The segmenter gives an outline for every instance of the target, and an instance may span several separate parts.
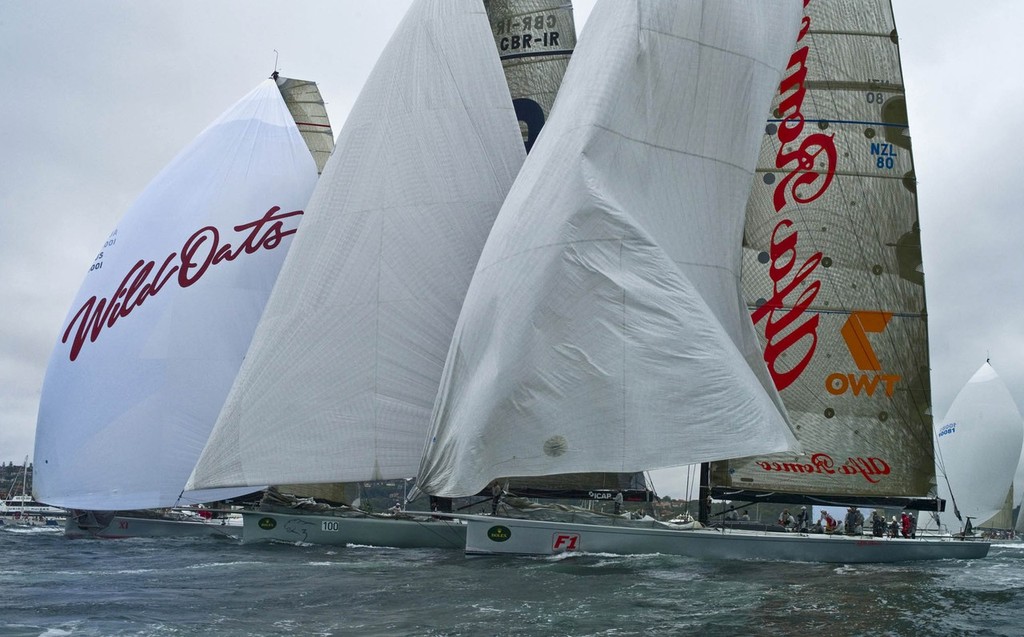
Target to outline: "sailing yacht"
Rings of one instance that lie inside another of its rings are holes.
[[[54,507],[34,500],[29,493],[29,475],[30,465],[27,456],[21,470],[0,501],[0,526],[7,528],[47,526],[56,527],[63,522],[67,515],[67,511],[58,507]]]
[[[567,73],[553,113],[504,203],[475,272],[450,348],[420,474],[420,488],[436,496],[458,497],[510,476],[549,476],[586,471],[634,471],[708,462],[720,498],[821,503],[940,506],[928,493],[934,487],[924,295],[915,187],[895,26],[888,0],[828,1],[788,2],[693,2],[603,2],[594,9]],[[687,528],[618,516],[595,522],[467,515],[467,554],[553,554],[568,551],[627,553],[663,552],[697,557],[855,562],[984,557],[990,546],[984,542]]]
[[[1011,490],[1024,443],[1024,422],[1013,398],[1005,384],[987,360],[965,384],[955,398],[945,418],[936,425],[938,492],[948,503],[945,511],[938,516],[940,530],[956,534],[964,532],[969,520],[972,527],[993,527],[1009,530],[1013,525],[1009,515],[998,521],[992,521],[1002,510],[1012,508]]]
[[[214,121],[151,182],[112,231],[89,268],[49,361],[41,397],[36,431],[34,495],[38,500],[72,510],[64,531],[71,537],[112,537],[197,535],[238,536],[241,525],[187,507],[243,495],[254,488],[183,490],[247,350],[248,344],[318,177],[318,169],[333,147],[333,138],[319,91],[313,83],[273,75]]]
[[[414,478],[455,322],[485,239],[540,123],[532,106],[544,103],[544,95],[518,96],[514,104],[483,4],[477,0],[420,0],[414,2],[380,57],[340,133],[337,150],[327,164],[239,374],[189,483],[194,489],[269,484],[360,483]],[[255,512],[244,512],[243,540],[423,547],[464,548],[465,525],[425,511],[369,512],[352,506],[328,507],[319,502],[275,498]],[[506,47],[523,54],[526,35],[534,49],[554,53],[567,40],[552,35],[572,30],[571,9],[562,2],[551,2],[536,24],[545,32],[534,38],[517,17],[515,41],[505,32]],[[517,56],[519,75],[532,73],[529,56]],[[557,63],[557,55],[545,55],[545,64]],[[553,96],[558,82],[540,92]]]

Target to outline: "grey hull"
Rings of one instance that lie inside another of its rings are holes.
[[[118,539],[144,537],[217,537],[237,540],[241,538],[242,526],[215,520],[205,521],[171,520],[123,515],[115,515],[106,523],[97,523],[94,519],[87,522],[80,522],[73,516],[68,517],[65,526],[65,536],[71,538],[89,538]]]
[[[715,559],[753,559],[837,563],[876,563],[947,559],[974,559],[986,557],[990,547],[990,542],[944,538],[913,539],[730,530],[650,528],[542,521],[483,516],[461,516],[467,523],[466,555],[551,555],[572,551],[594,553],[633,554],[656,553]]]
[[[398,517],[348,517],[306,513],[284,513],[255,511],[243,513],[243,543],[275,541],[281,542],[329,545],[360,545],[401,548],[445,548],[464,549],[466,541],[466,525],[462,522],[428,517],[413,519]]]

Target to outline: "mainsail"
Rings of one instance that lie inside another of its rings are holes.
[[[951,500],[955,506],[947,506],[940,518],[944,527],[957,530],[970,517],[974,527],[983,526],[1005,506],[1024,443],[1024,423],[1013,398],[1006,386],[987,361],[971,378],[958,393],[941,425],[936,427],[938,490],[940,496]],[[1013,522],[1008,519],[998,522],[1001,528],[1011,528]]]
[[[316,165],[275,83],[269,78],[209,126],[147,186],[105,241],[73,303],[48,366],[40,402],[36,435],[34,492],[39,500],[68,508],[102,510],[154,508],[222,499],[245,491],[233,490],[181,493],[236,374],[317,179]]]
[[[382,54],[339,135],[338,148],[326,166],[242,368],[191,480],[200,487],[293,483],[298,484],[415,477],[444,360],[462,301],[488,232],[525,155],[516,118],[481,2],[470,0],[420,0],[411,7]]]
[[[927,496],[934,485],[927,323],[915,181],[897,37],[889,0],[850,3],[839,0],[810,0],[806,5],[802,30],[766,126],[744,232],[743,291],[764,350],[764,359],[784,400],[804,455],[759,456],[715,464],[711,482],[737,498],[740,490],[816,496],[827,502],[839,497]]]
[[[483,0],[520,125],[527,152],[531,149],[551,110],[576,42],[576,32],[571,2],[564,0]]]
[[[333,134],[324,102],[315,82],[284,77],[275,72],[273,76],[288,108],[304,141],[312,154],[317,167],[318,174],[322,173],[324,167],[335,146]]]
[[[795,38],[800,15],[798,2],[614,2],[601,2],[592,13],[568,69],[551,116],[502,207],[474,275],[449,352],[420,476],[422,490],[442,497],[474,494],[495,478],[603,471],[632,472],[748,453],[790,450],[794,443],[771,386],[738,292],[744,202],[750,190],[763,116]]]

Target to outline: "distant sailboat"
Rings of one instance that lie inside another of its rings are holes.
[[[34,493],[39,500],[77,511],[65,529],[69,535],[116,537],[146,535],[239,534],[193,515],[169,517],[156,510],[217,501],[251,492],[253,488],[182,491],[240,365],[318,176],[317,154],[322,162],[333,146],[333,136],[315,83],[278,77],[276,72],[210,125],[151,182],[112,231],[91,267],[66,319],[46,372],[36,429]]]
[[[507,476],[638,470],[714,461],[713,477],[723,497],[831,503],[841,494],[865,504],[887,495],[900,506],[924,499],[934,483],[923,282],[913,178],[896,36],[889,2],[807,2],[802,23],[799,3],[693,2],[600,2],[590,17],[548,125],[516,180],[483,253],[455,332],[421,474],[421,488],[436,495],[458,496]],[[653,520],[614,519],[597,524],[469,515],[467,553],[660,552],[706,557],[861,562],[983,557],[989,544],[936,539],[895,540],[819,534],[675,529]],[[767,127],[763,117],[775,86],[780,86]],[[748,305],[762,347],[751,332],[747,309]]]
[[[972,527],[992,526],[991,519],[1004,509],[1011,490],[1024,443],[1024,422],[1013,398],[1006,386],[987,360],[957,394],[945,418],[936,428],[937,466],[939,494],[950,503],[940,515],[941,527],[955,533],[963,533],[969,519]],[[999,523],[999,528],[1012,528],[1012,520],[1007,519]]]
[[[417,0],[388,42],[339,135],[338,150],[327,164],[238,377],[190,482],[197,488],[270,484],[354,483],[415,478],[448,344],[472,273],[492,222],[526,154],[521,131],[482,3],[471,0]],[[286,507],[268,503],[263,511],[244,513],[244,541],[278,540],[329,544],[464,547],[464,525],[431,517],[428,512],[377,515],[352,509]]]
[[[29,493],[29,475],[30,465],[27,456],[21,470],[10,486],[4,492],[3,497],[0,501],[0,527],[11,528],[37,527],[42,526],[55,527],[59,530],[62,523],[67,516],[67,512],[63,509],[44,504],[33,499]]]

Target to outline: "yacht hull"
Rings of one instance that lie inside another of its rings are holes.
[[[379,516],[349,517],[311,513],[286,513],[255,511],[242,512],[243,520],[242,543],[265,542],[269,541],[331,545],[360,545],[402,548],[447,548],[464,549],[466,542],[466,525],[459,521],[424,517],[419,519]]]
[[[99,520],[92,516],[69,516],[65,524],[65,536],[74,539],[86,538],[119,539],[145,537],[215,537],[238,540],[242,534],[242,527],[234,520],[215,520],[203,521],[162,519],[118,514],[106,519]]]
[[[986,557],[991,545],[988,541],[945,538],[909,539],[817,534],[781,533],[739,530],[681,529],[627,526],[569,523],[482,516],[463,516],[467,523],[466,555],[553,555],[568,552],[627,554],[657,553],[716,559],[753,559],[834,563],[876,563],[947,559],[974,559]]]

